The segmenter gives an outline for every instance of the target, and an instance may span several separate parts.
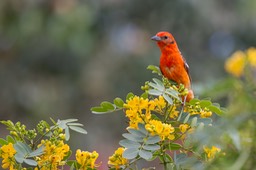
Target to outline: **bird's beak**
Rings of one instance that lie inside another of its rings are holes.
[[[151,37],[151,40],[158,41],[162,40],[161,39],[160,37],[155,35],[156,36]]]

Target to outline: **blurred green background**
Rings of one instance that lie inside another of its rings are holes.
[[[196,95],[200,97],[200,93],[219,80],[224,79],[226,75],[223,66],[225,59],[231,55],[234,51],[256,45],[256,0],[229,0],[225,1],[179,0],[174,1],[160,0],[156,1],[120,0],[88,0],[84,1],[72,0],[4,0],[0,2],[0,120],[10,119],[15,122],[20,121],[32,127],[42,119],[49,121],[49,117],[55,119],[78,118],[84,125],[89,134],[83,135],[72,133],[70,144],[73,151],[79,148],[90,151],[95,150],[99,151],[101,161],[106,165],[106,160],[117,147],[127,124],[123,113],[116,113],[105,115],[92,115],[89,109],[104,100],[111,101],[118,96],[124,99],[128,92],[141,93],[140,87],[145,81],[150,80],[153,76],[146,68],[149,64],[158,65],[160,52],[157,46],[150,38],[159,31],[169,31],[174,35],[181,51],[190,66],[190,70]],[[8,133],[1,124],[1,137]]]

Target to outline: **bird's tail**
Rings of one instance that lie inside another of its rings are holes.
[[[186,97],[186,102],[188,102],[192,99],[194,98],[194,94],[192,90],[190,89],[187,96]]]

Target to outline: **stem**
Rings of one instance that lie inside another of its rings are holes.
[[[166,110],[165,108],[164,115],[165,113],[164,123],[166,123],[166,122],[169,117],[171,112],[174,107],[174,105],[171,106],[171,111],[169,112],[167,112],[170,107],[168,103],[167,102]]]
[[[161,148],[161,152],[163,155],[163,160],[164,170],[168,170],[168,164],[167,166],[168,163],[166,159],[166,155],[165,157],[166,153],[164,147],[164,143],[163,141]]]
[[[136,159],[132,160],[129,164],[125,165],[124,170],[128,168],[133,164],[134,164],[139,160],[142,158],[138,157]],[[136,169],[138,169],[137,166],[138,165],[135,165]]]
[[[54,131],[55,128],[59,126],[57,124],[55,125],[47,132],[46,132],[33,143],[33,145],[40,141],[41,141],[42,138],[46,136],[46,134],[51,133],[49,132]]]

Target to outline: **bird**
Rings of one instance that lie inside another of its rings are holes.
[[[181,53],[176,42],[176,41],[171,33],[163,31],[159,32],[150,38],[153,40],[157,42],[158,47],[159,47],[161,52],[160,59],[160,69],[164,77],[177,83],[178,84],[183,84],[185,88],[189,89],[188,90],[188,94],[182,98],[184,102],[185,101],[188,102],[195,97],[192,89],[191,86],[191,78],[189,72],[189,66],[184,58]]]

